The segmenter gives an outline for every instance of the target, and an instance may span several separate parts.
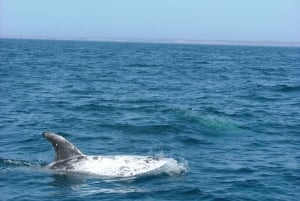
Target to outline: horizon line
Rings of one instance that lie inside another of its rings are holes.
[[[150,43],[173,44],[179,44],[202,45],[234,45],[239,46],[237,45],[254,46],[274,46],[285,47],[283,46],[292,47],[300,47],[300,41],[285,41],[263,40],[215,40],[181,39],[157,39],[127,38],[120,38],[98,37],[70,37],[60,36],[56,37],[50,36],[19,36],[0,36],[0,39],[12,39],[35,40],[45,40],[68,41],[74,41],[107,42],[122,42],[127,43],[125,42],[132,43]]]

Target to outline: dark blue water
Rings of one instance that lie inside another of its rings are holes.
[[[0,40],[0,200],[179,200],[300,200],[300,48],[184,45],[56,41],[22,40]],[[161,155],[189,163],[187,173],[176,175],[158,175],[127,180],[98,178],[85,175],[59,174],[46,170],[44,166],[53,160],[54,154],[50,144],[40,135],[46,130],[60,133],[74,143],[86,154],[115,155],[125,154],[142,155]]]

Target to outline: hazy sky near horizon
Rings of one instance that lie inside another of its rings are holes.
[[[265,40],[280,41],[300,41],[300,0],[253,0],[249,1],[233,0],[116,0],[17,0],[0,0],[0,37],[51,37],[76,38],[81,37],[85,38],[132,39],[160,40],[165,39],[175,40],[179,39],[186,40],[252,40],[261,41]]]

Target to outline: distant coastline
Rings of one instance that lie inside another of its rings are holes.
[[[238,46],[242,45],[249,46],[268,46],[291,47],[300,47],[300,42],[294,41],[271,41],[266,40],[262,41],[234,40],[200,40],[178,39],[143,39],[121,38],[117,38],[95,37],[60,37],[40,36],[0,36],[0,39],[22,39],[27,40],[25,39],[34,40],[51,40],[74,41],[88,41],[111,42],[116,42],[149,43],[155,43],[176,44],[180,44],[203,45],[234,45]]]

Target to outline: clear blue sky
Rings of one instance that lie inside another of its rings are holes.
[[[177,39],[200,40],[264,40],[287,41],[300,41],[300,0],[250,0],[246,1],[240,0],[0,0],[0,37],[21,36],[33,37],[37,36],[41,37],[71,37],[129,39]]]

